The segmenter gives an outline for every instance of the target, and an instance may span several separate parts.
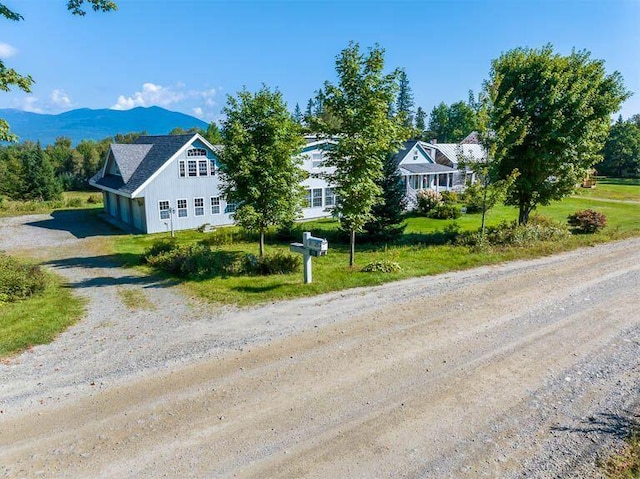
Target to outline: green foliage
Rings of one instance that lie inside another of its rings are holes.
[[[568,234],[566,227],[549,219],[544,217],[532,216],[527,224],[519,225],[516,221],[510,222],[504,221],[497,226],[487,227],[483,238],[482,231],[461,233],[456,241],[457,244],[467,246],[478,246],[482,245],[499,246],[507,246],[526,247],[542,241],[559,241],[566,238]]]
[[[423,214],[427,214],[438,205],[442,204],[443,199],[441,193],[435,190],[431,189],[418,190],[416,197],[417,201],[417,209],[418,213]]]
[[[220,154],[222,178],[222,191],[228,201],[238,202],[239,206],[233,217],[236,223],[245,229],[260,232],[260,256],[264,256],[264,234],[269,226],[291,223],[301,215],[303,192],[300,182],[306,177],[306,172],[301,168],[302,159],[294,154],[299,152],[304,142],[300,132],[300,127],[291,117],[279,91],[272,91],[264,86],[255,95],[245,90],[239,92],[237,98],[228,97],[222,131],[224,148]]]
[[[587,234],[597,232],[606,226],[607,220],[605,215],[592,209],[587,209],[578,211],[573,214],[568,216],[568,222],[570,226],[572,226],[575,232]]]
[[[62,198],[62,187],[59,181],[55,176],[53,167],[49,160],[48,156],[43,152],[39,144],[35,145],[29,145],[22,156],[22,169],[23,173],[24,189],[22,193],[22,199],[41,201],[45,201],[58,200]]]
[[[458,203],[460,199],[458,193],[454,191],[450,191],[446,190],[439,193],[441,194],[442,202],[446,204],[454,204]]]
[[[0,305],[5,302],[13,302],[26,299],[34,295],[43,292],[46,286],[46,276],[39,266],[22,262],[0,252]]]
[[[180,245],[173,243],[164,242],[155,244],[143,254],[144,262],[152,267],[162,270],[179,277],[200,279],[217,276],[223,276],[238,273],[242,267],[241,254],[222,251],[214,251],[208,246],[201,244]]]
[[[417,139],[430,140],[432,138],[424,138],[424,131],[426,127],[426,113],[422,107],[418,107],[416,112],[415,119],[415,128],[417,131]]]
[[[398,74],[398,93],[395,107],[396,113],[400,118],[406,128],[412,128],[413,124],[413,114],[414,100],[411,88],[409,84],[408,76],[404,70],[400,70]]]
[[[380,260],[378,261],[370,262],[361,269],[362,272],[370,272],[393,273],[403,271],[399,263],[387,260]]]
[[[35,345],[48,343],[54,339],[58,334],[80,318],[83,313],[82,301],[72,295],[70,288],[64,286],[54,275],[46,273],[47,281],[45,290],[25,300],[3,304],[0,308],[0,357],[9,355],[29,348]]]
[[[86,201],[89,204],[101,204],[103,201],[102,197],[99,195],[95,195],[91,194],[93,195],[89,195]]]
[[[406,225],[404,221],[406,206],[405,187],[393,156],[389,154],[384,162],[383,169],[384,167],[383,176],[378,183],[382,190],[382,194],[381,201],[372,207],[372,213],[373,219],[365,224],[364,228],[370,240],[377,241],[388,241],[396,239],[403,234]]]
[[[287,274],[298,271],[301,265],[301,260],[298,255],[293,255],[281,251],[261,257],[257,257],[251,254],[220,250],[212,250],[206,240],[193,244],[179,244],[174,240],[160,240],[153,243],[143,254],[143,261],[150,266],[167,272],[178,277],[200,279],[223,276],[243,274],[258,275]]]
[[[601,147],[606,138],[611,115],[630,94],[623,87],[620,73],[606,74],[603,61],[591,59],[587,51],[572,52],[568,57],[553,52],[552,46],[548,45],[539,50],[523,48],[508,51],[492,62],[490,78],[485,87],[486,96],[491,102],[489,130],[495,133],[495,157],[498,162],[498,176],[504,180],[517,168],[521,173],[509,190],[506,202],[519,208],[519,223],[526,223],[531,212],[538,205],[545,205],[569,195],[586,173],[601,157]]]
[[[631,120],[623,121],[621,116],[611,128],[603,152],[603,161],[596,166],[600,174],[615,176],[619,178],[634,177],[640,177],[640,125]]]
[[[398,150],[410,133],[402,126],[402,118],[389,115],[398,87],[397,83],[398,71],[384,75],[384,50],[378,46],[370,49],[368,55],[361,53],[359,45],[352,42],[336,58],[337,84],[326,82],[322,94],[324,108],[337,120],[335,125],[320,119],[315,126],[319,132],[336,137],[336,143],[327,153],[326,166],[335,170],[326,176],[341,199],[334,209],[344,229],[350,232],[351,244],[350,265],[353,266],[355,259],[355,234],[363,230],[366,223],[372,219],[372,207],[380,201],[382,190],[380,186],[385,158]]]
[[[463,139],[473,131],[477,129],[477,113],[470,104],[461,101],[452,104],[449,106],[443,102],[433,108],[430,115],[428,128],[438,141],[442,143],[456,143]]]
[[[433,208],[427,213],[428,217],[436,219],[458,219],[461,215],[461,209],[454,204],[448,203],[440,203]]]
[[[247,274],[269,275],[294,273],[300,271],[302,261],[300,255],[294,255],[281,251],[277,251],[259,258],[250,254],[246,255],[243,262],[243,272]]]

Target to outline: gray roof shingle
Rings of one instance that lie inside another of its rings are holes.
[[[440,164],[424,163],[417,163],[413,164],[404,164],[399,167],[411,173],[417,174],[432,173],[450,173],[458,171],[458,170]]]
[[[132,144],[111,144],[111,150],[122,175],[122,178],[108,174],[103,176],[101,172],[92,178],[91,182],[98,186],[102,186],[119,191],[126,194],[132,194],[145,182],[170,158],[194,136],[192,133],[187,135],[156,135],[141,136]]]

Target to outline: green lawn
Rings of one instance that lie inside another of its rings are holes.
[[[578,189],[576,195],[582,197],[620,200],[627,201],[636,201],[640,202],[640,188],[636,188],[640,185],[640,179],[628,179],[600,178],[595,188],[589,189],[582,188]]]
[[[8,303],[0,303],[0,358],[25,350],[35,345],[51,342],[57,335],[79,319],[85,310],[82,301],[73,295],[70,289],[63,284],[60,279],[49,273],[47,286],[44,292],[23,301]]]
[[[282,299],[313,295],[347,288],[376,285],[404,278],[436,274],[517,259],[537,257],[592,244],[640,234],[640,205],[601,201],[592,201],[591,196],[569,198],[538,209],[539,213],[565,223],[568,215],[580,209],[592,208],[606,214],[609,225],[600,233],[593,235],[575,235],[563,241],[537,244],[530,247],[493,248],[481,250],[441,244],[441,232],[454,221],[412,217],[407,220],[407,227],[402,243],[391,245],[358,244],[356,251],[356,268],[352,271],[348,266],[348,245],[340,241],[335,220],[325,219],[307,222],[302,229],[310,231],[316,236],[330,238],[329,256],[313,259],[313,284],[303,285],[301,273],[270,276],[231,276],[200,280],[184,280],[183,285],[192,294],[211,302],[246,305]],[[140,254],[155,241],[168,236],[168,234],[118,237],[114,246],[116,252],[123,255]],[[403,270],[397,273],[362,273],[360,268],[370,262],[383,259],[398,262]],[[487,225],[496,225],[503,221],[514,221],[517,217],[517,209],[501,206],[489,211]],[[258,254],[257,241],[240,240],[230,245],[220,246],[221,250]],[[455,221],[463,230],[474,230],[480,226],[480,214],[464,215]],[[177,232],[177,240],[182,243],[194,242],[207,236],[194,231]],[[267,253],[277,250],[288,251],[288,241],[276,241],[273,237],[267,244]],[[629,189],[625,194],[630,197],[640,194],[640,185],[620,185]],[[608,189],[598,189],[607,195]]]

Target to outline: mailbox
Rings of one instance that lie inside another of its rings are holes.
[[[315,257],[327,255],[328,249],[328,241],[325,239],[314,237],[310,237],[306,239],[306,247],[308,248],[310,255]]]

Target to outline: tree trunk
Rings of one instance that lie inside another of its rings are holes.
[[[259,254],[260,258],[263,258],[264,256],[264,230],[260,230],[260,237]]]
[[[352,269],[353,268],[355,264],[355,238],[356,234],[355,230],[351,230],[350,233],[350,254],[349,265]]]
[[[519,213],[518,224],[521,225],[526,225],[528,222],[529,216],[532,209],[530,205],[525,205],[521,204],[519,209]]]

